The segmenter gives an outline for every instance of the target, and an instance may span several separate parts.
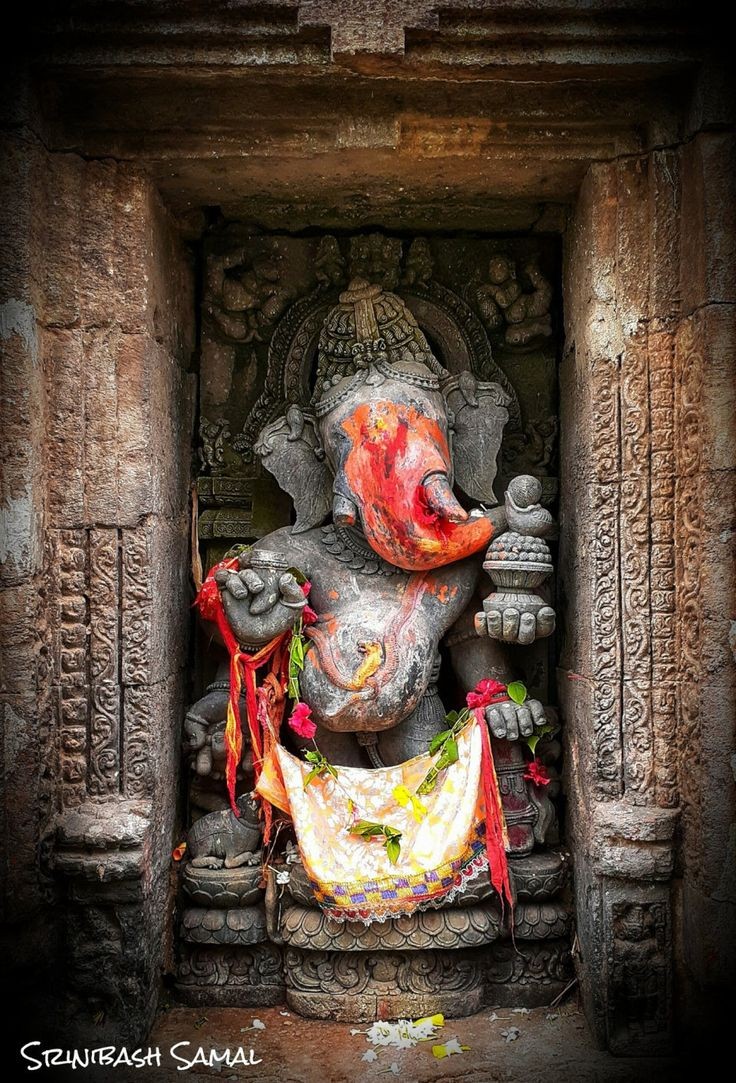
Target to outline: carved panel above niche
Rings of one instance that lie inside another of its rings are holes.
[[[542,479],[544,503],[554,502],[557,494],[557,344],[553,334],[559,258],[555,237],[486,237],[469,235],[413,237],[378,232],[344,235],[290,236],[248,232],[242,227],[231,227],[207,240],[202,329],[200,447],[200,538],[208,543],[208,561],[219,557],[235,538],[256,538],[289,520],[289,505],[271,477],[261,468],[253,451],[260,430],[290,403],[304,404],[310,399],[316,378],[317,341],[326,314],[352,278],[361,277],[399,295],[405,301],[442,364],[452,372],[470,368],[479,379],[498,381],[510,395],[509,418],[501,453],[499,485],[515,474],[528,472]]]

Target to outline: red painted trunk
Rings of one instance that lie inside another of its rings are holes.
[[[412,405],[387,401],[360,404],[341,424],[350,448],[341,464],[344,477],[360,509],[365,533],[372,547],[387,561],[408,571],[422,571],[453,563],[478,551],[487,545],[492,535],[492,526],[486,518],[479,517],[456,523],[429,505],[423,483],[430,475],[448,474],[451,468],[447,439],[438,421],[421,413]],[[457,519],[462,512],[459,507],[447,510]]]

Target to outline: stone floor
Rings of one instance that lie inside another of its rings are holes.
[[[422,1083],[460,1081],[467,1083],[579,1083],[669,1083],[680,1078],[675,1059],[637,1060],[615,1058],[595,1047],[579,1009],[574,1004],[555,1009],[535,1009],[526,1014],[500,1009],[449,1022],[436,1042],[456,1038],[469,1050],[439,1061],[432,1054],[432,1041],[406,1050],[379,1048],[377,1061],[363,1062],[362,1055],[371,1048],[363,1033],[351,1033],[351,1025],[303,1020],[282,1008],[201,1010],[174,1006],[161,1011],[149,1042],[162,1050],[162,1067],[139,1070],[120,1069],[98,1076],[88,1070],[74,1075],[120,1083],[135,1079],[140,1083],[253,1080],[259,1083],[372,1083],[397,1076],[404,1083]],[[200,1046],[205,1051],[243,1048],[247,1058],[250,1048],[260,1063],[245,1067],[192,1067],[185,1071],[167,1056],[170,1048],[178,1042],[190,1042],[176,1053],[191,1062]],[[517,1027],[519,1036],[509,1041],[501,1032],[510,1030]]]

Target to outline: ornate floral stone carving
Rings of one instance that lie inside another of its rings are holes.
[[[574,976],[569,939],[553,939],[526,941],[519,938],[514,943],[499,942],[485,953],[485,995],[487,1004],[514,1007],[523,1006],[530,1007],[548,1005],[569,985]]]
[[[214,909],[199,907],[189,907],[183,910],[181,917],[181,937],[192,944],[230,945],[247,946],[267,940],[265,912],[261,906],[246,906],[223,909]]]
[[[177,995],[187,1004],[205,1007],[212,1005],[234,1007],[268,1006],[281,1003],[284,997],[284,984],[281,953],[279,948],[269,943],[254,944],[248,947],[193,944],[183,941],[178,946],[179,957],[176,980]]]
[[[500,912],[494,907],[485,905],[458,909],[434,910],[417,913],[366,925],[360,922],[337,922],[319,910],[295,905],[285,909],[281,921],[280,930],[285,942],[291,946],[305,950],[355,952],[386,950],[427,950],[433,947],[445,950],[484,945],[496,939],[501,931]]]
[[[484,999],[484,959],[481,951],[451,951],[435,950],[393,951],[375,950],[363,952],[307,951],[289,945],[283,953],[288,1005],[302,1015],[352,1022],[371,1022],[378,1018],[416,1017],[441,1011],[450,1017],[472,1013],[482,1007]]]

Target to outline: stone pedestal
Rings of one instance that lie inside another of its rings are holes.
[[[176,983],[177,993],[186,1003],[195,1005],[250,1006],[268,1006],[284,1001],[281,949],[268,941],[260,866],[231,869],[194,868],[189,862],[182,871],[182,904]]]
[[[356,1023],[370,1023],[378,1019],[416,1018],[441,1012],[448,1018],[473,1014],[485,1004],[484,958],[481,950],[443,951],[439,950],[401,951],[311,951],[289,946],[284,953],[287,1005],[305,1017]]]
[[[569,859],[565,853],[549,852],[510,859],[517,904],[514,913],[513,941],[509,914],[503,918],[490,882],[483,876],[447,907],[365,925],[359,922],[336,922],[314,906],[308,881],[300,864],[292,865],[278,930],[284,942],[284,971],[287,1003],[300,1014],[315,1018],[360,1022],[442,1013],[449,1018],[471,1014],[485,1005],[535,1006],[549,1002],[566,987],[572,975],[569,942],[571,910],[562,893],[569,874]]]
[[[179,946],[177,974],[175,988],[178,996],[184,1003],[195,1006],[252,1007],[276,1005],[284,1001],[284,987],[282,955],[278,946],[264,942],[245,947],[239,945],[217,946],[190,943],[183,939]]]

